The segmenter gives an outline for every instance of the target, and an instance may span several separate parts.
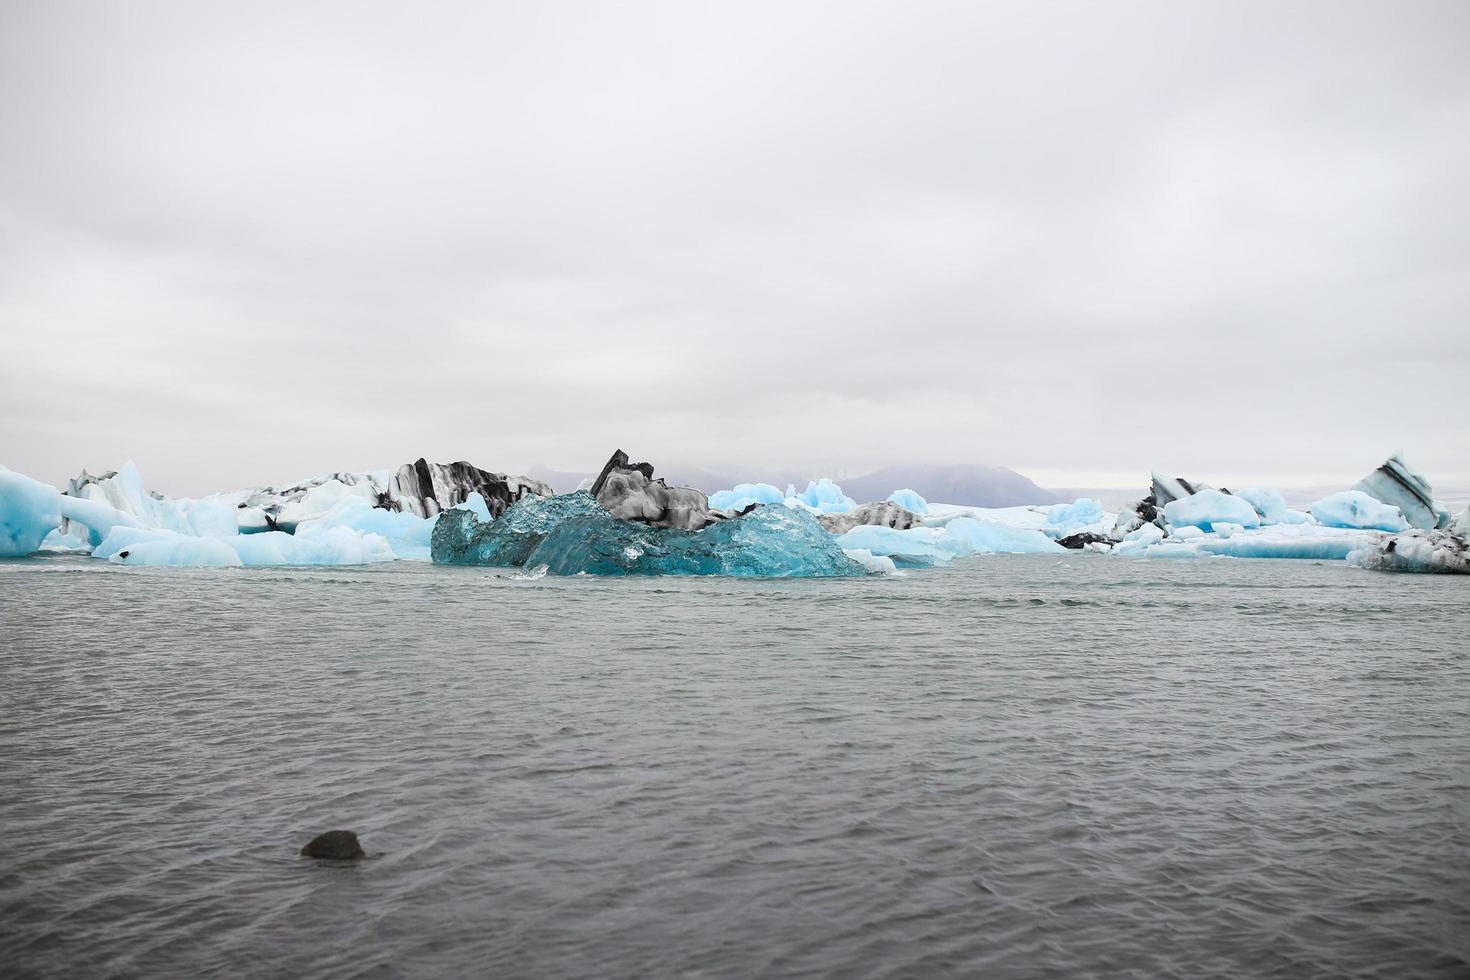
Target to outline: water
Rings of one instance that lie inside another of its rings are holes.
[[[1314,562],[1140,561],[1078,555],[981,559],[887,581],[516,580],[487,569],[413,565],[307,570],[124,569],[78,558],[0,563],[0,970],[9,977],[789,976],[1467,976],[1470,960],[1470,586],[1463,578],[1391,576]],[[333,867],[296,856],[317,831],[355,828],[376,859]]]

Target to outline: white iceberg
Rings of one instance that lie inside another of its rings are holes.
[[[928,504],[924,497],[914,490],[908,488],[893,491],[886,500],[917,515],[923,515],[927,512]]]
[[[1171,501],[1164,505],[1165,520],[1173,527],[1193,526],[1206,529],[1217,523],[1235,524],[1245,528],[1255,528],[1260,526],[1261,520],[1252,504],[1239,497],[1211,489],[1201,489],[1194,493]]]
[[[1374,529],[1391,532],[1406,530],[1409,526],[1398,506],[1384,503],[1362,490],[1350,490],[1333,494],[1312,504],[1310,510],[1313,517],[1322,524],[1333,527],[1357,529]]]
[[[794,486],[788,487],[784,502],[789,506],[801,506],[815,513],[842,513],[852,510],[857,506],[857,502],[843,493],[841,487],[828,478],[823,478],[808,483],[806,490],[797,495]]]
[[[771,484],[762,483],[748,484],[737,484],[733,489],[717,491],[709,497],[709,506],[714,509],[728,511],[740,511],[754,504],[779,504],[785,500],[786,494]]]
[[[1396,507],[1402,515],[1407,526],[1424,529],[1442,528],[1449,523],[1449,513],[1433,499],[1432,489],[1427,479],[1421,474],[1409,467],[1400,454],[1395,454],[1357,484],[1352,490],[1363,492],[1378,501]]]

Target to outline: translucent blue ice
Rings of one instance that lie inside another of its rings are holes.
[[[1336,493],[1314,503],[1311,507],[1311,513],[1322,524],[1334,527],[1382,530],[1392,532],[1403,531],[1409,526],[1398,507],[1391,504],[1385,504],[1359,489]]]
[[[717,491],[708,498],[710,507],[719,510],[741,510],[753,504],[778,504],[784,501],[785,493],[773,485],[763,483],[749,484],[737,484],[733,489]]]
[[[852,510],[857,506],[857,502],[843,493],[840,487],[827,477],[808,483],[806,490],[799,494],[794,494],[794,488],[788,489],[787,497],[792,498],[798,503],[819,513],[845,513]]]
[[[1308,514],[1288,508],[1283,497],[1278,491],[1258,488],[1247,488],[1234,491],[1235,495],[1249,502],[1260,517],[1262,525],[1311,523],[1312,518]]]
[[[0,466],[0,557],[22,557],[38,550],[51,532],[59,526],[64,517],[85,525],[92,532],[94,544],[114,526],[129,526],[136,523],[135,518],[102,502],[63,495],[55,488]]]
[[[440,563],[542,568],[556,575],[720,575],[746,577],[860,576],[868,573],[864,566],[845,555],[832,536],[806,511],[779,506],[761,506],[745,516],[717,523],[698,531],[657,528],[638,522],[617,520],[600,507],[589,492],[581,492],[549,498],[526,498],[511,506],[499,519],[486,523],[466,512],[447,512],[433,531],[433,560]]]
[[[960,517],[950,520],[942,527],[921,527],[898,529],[875,525],[858,525],[836,539],[843,549],[864,550],[876,556],[888,557],[898,564],[909,566],[941,565],[956,557],[983,554],[1061,553],[1065,549],[1039,530],[1017,527],[996,521]]]
[[[432,560],[438,563],[516,567],[523,566],[541,540],[560,522],[575,516],[606,513],[589,491],[580,490],[573,493],[544,498],[527,496],[511,505],[498,519],[486,522],[469,510],[455,509],[442,513],[430,536]]]
[[[105,558],[114,563],[134,565],[193,566],[355,565],[391,561],[398,557],[387,540],[376,534],[359,532],[347,527],[337,526],[304,536],[275,531],[229,536],[186,535],[173,530],[115,527],[93,551],[94,557]]]
[[[1261,520],[1254,507],[1242,498],[1210,489],[1205,489],[1165,504],[1164,510],[1166,519],[1170,525],[1175,527],[1194,526],[1208,529],[1213,523],[1234,523],[1246,528],[1260,527]]]
[[[928,509],[927,501],[917,491],[910,489],[899,489],[890,494],[887,500],[917,515],[924,515]]]
[[[1047,522],[1063,530],[1072,529],[1100,523],[1103,518],[1102,504],[1099,500],[1088,498],[1078,498],[1073,503],[1054,505],[1047,510]]]

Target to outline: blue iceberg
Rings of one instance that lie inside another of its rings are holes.
[[[1382,502],[1362,490],[1350,490],[1333,494],[1311,505],[1311,513],[1321,524],[1334,527],[1358,529],[1375,529],[1390,532],[1405,531],[1409,526],[1398,506]]]
[[[847,555],[809,512],[780,506],[762,506],[743,516],[715,524],[698,531],[654,527],[639,522],[614,519],[587,491],[547,498],[526,498],[509,507],[499,519],[485,522],[469,511],[446,512],[434,528],[430,550],[435,563],[542,568],[555,575],[718,575],[742,577],[863,576],[869,569]]]

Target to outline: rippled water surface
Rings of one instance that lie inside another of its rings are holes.
[[[1138,561],[1084,556],[963,560],[950,569],[858,581],[512,579],[485,569],[399,564],[361,569],[133,570],[76,558],[0,564],[0,975],[25,977],[842,976],[1466,976],[1470,967],[1470,582],[1456,577],[1398,577],[1309,562]],[[355,828],[375,858],[353,864],[315,863],[296,852],[317,831]]]

